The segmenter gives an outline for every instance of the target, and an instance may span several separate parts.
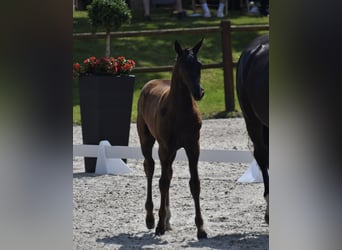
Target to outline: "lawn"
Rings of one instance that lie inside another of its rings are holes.
[[[123,55],[136,61],[136,66],[141,67],[172,65],[174,61],[175,55],[173,48],[174,40],[178,40],[183,47],[190,47],[194,45],[204,36],[204,42],[198,56],[202,64],[222,62],[221,45],[221,38],[219,34],[211,33],[212,34],[190,35],[181,35],[177,36],[173,35],[123,38],[116,38],[111,40],[111,56],[117,57]],[[151,10],[152,22],[144,22],[142,13],[138,12],[133,12],[133,18],[130,24],[126,24],[120,28],[120,31],[130,31],[164,29],[219,26],[222,19],[215,18],[189,17],[179,20],[171,13],[170,9],[158,7]],[[223,117],[230,117],[240,115],[240,109],[236,98],[235,103],[235,111],[229,113],[225,112],[225,108],[223,86],[223,69],[204,69],[202,72],[202,77],[201,81],[206,93],[203,99],[198,103],[203,119]],[[104,39],[86,39],[82,40],[74,40],[73,47],[73,62],[80,62],[91,55],[99,57],[105,54],[105,43]],[[136,73],[136,78],[132,112],[132,121],[136,121],[136,112],[137,102],[141,87],[150,79],[159,78],[171,78],[171,72],[163,72],[161,73]],[[233,32],[232,37],[233,61],[237,61],[242,50],[253,38],[266,32]],[[256,24],[269,24],[269,17],[256,17],[248,16],[236,11],[230,11],[226,18],[230,20],[233,25]],[[89,32],[93,31],[92,27],[89,22],[86,11],[75,11],[73,17],[73,33]],[[79,98],[78,95],[78,80],[73,80],[73,124],[80,124]],[[192,10],[186,11],[191,14]]]

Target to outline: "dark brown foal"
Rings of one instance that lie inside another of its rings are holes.
[[[144,157],[144,168],[147,179],[147,198],[145,206],[147,212],[146,219],[147,228],[151,229],[155,227],[155,222],[153,212],[152,189],[152,180],[154,172],[154,161],[152,157],[152,149],[156,139],[160,147],[158,152],[162,170],[161,177],[159,183],[161,198],[159,213],[159,220],[156,230],[156,235],[163,235],[166,230],[171,230],[170,221],[171,214],[169,206],[169,188],[173,173],[172,164],[174,160],[178,149],[184,148],[188,158],[191,177],[190,180],[190,189],[194,200],[196,213],[195,220],[198,238],[206,238],[207,234],[203,228],[203,221],[200,209],[200,203],[199,199],[200,191],[200,182],[197,167],[200,149],[199,141],[201,124],[202,124],[201,117],[195,100],[199,100],[203,97],[204,92],[200,84],[201,68],[201,64],[197,58],[197,54],[202,44],[203,39],[191,49],[182,49],[176,40],[174,45],[177,55],[176,62],[174,66],[171,80],[152,80],[145,84],[141,92],[138,104],[138,108],[137,127],[140,140],[142,153]]]

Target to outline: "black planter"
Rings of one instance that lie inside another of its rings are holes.
[[[80,107],[83,140],[83,144],[89,144],[98,145],[101,140],[108,140],[111,145],[128,146],[131,119],[132,103],[134,88],[135,76],[129,75],[116,76],[110,75],[81,75],[79,78],[79,85]],[[85,171],[89,173],[94,173],[96,165],[96,158],[85,157]]]

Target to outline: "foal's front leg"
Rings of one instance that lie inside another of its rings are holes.
[[[189,181],[191,193],[193,197],[195,205],[195,213],[196,211],[195,219],[195,223],[197,227],[197,236],[199,239],[202,238],[207,238],[207,234],[203,228],[203,219],[201,213],[199,196],[200,194],[200,182],[198,173],[198,169],[199,147],[199,143],[197,140],[197,142],[193,144],[186,147],[185,148],[186,153],[189,161],[190,175],[191,175],[190,182]]]

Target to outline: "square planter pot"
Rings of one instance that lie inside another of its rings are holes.
[[[79,78],[79,85],[80,107],[82,131],[83,140],[83,144],[89,144],[98,145],[101,140],[108,140],[111,145],[128,146],[131,118],[132,104],[134,88],[135,76],[129,75],[122,75],[118,76],[108,75],[81,75]],[[89,173],[94,173],[96,165],[96,158],[85,157],[85,171]]]

